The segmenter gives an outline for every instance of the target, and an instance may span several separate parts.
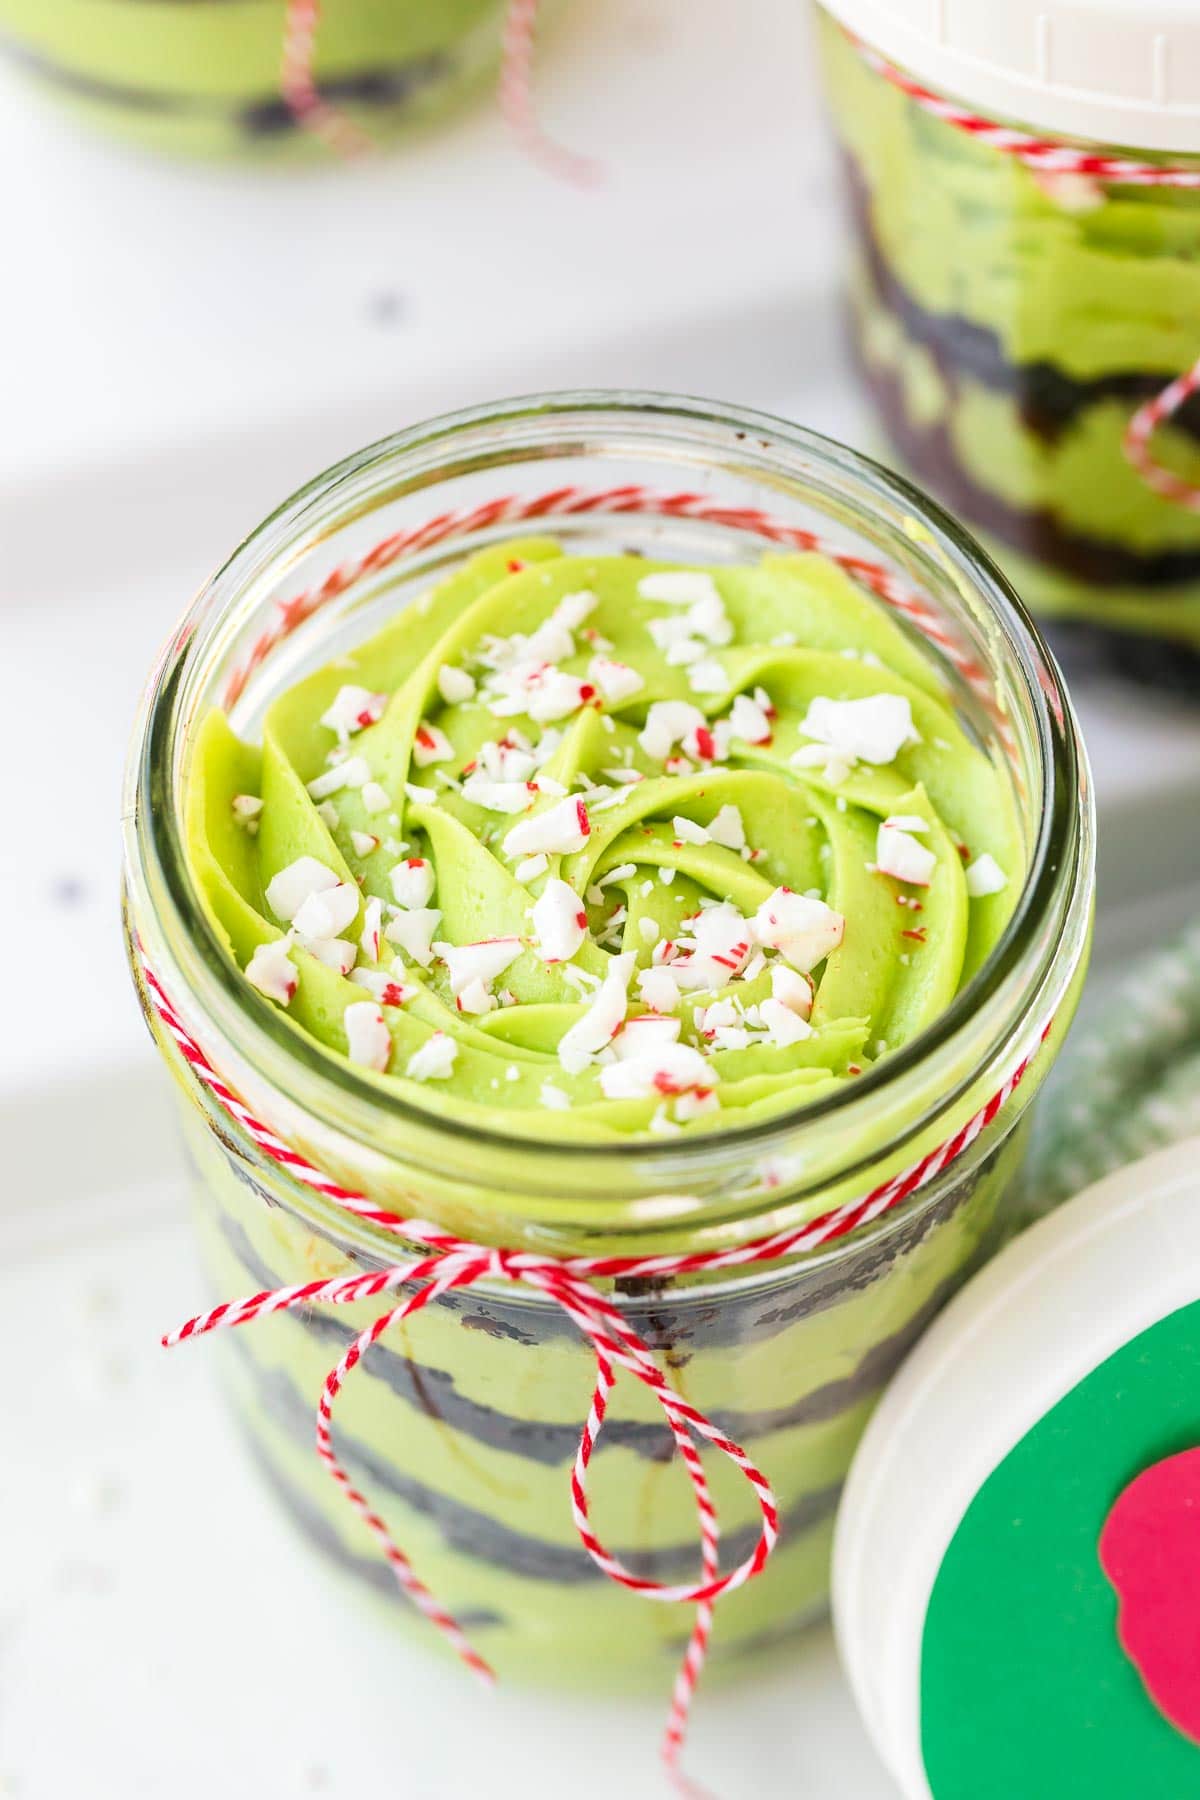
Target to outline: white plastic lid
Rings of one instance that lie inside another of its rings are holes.
[[[984,1483],[1043,1417],[1111,1355],[1166,1317],[1200,1299],[1200,1139],[1191,1139],[1114,1173],[1022,1234],[967,1284],[925,1335],[882,1398],[856,1455],[839,1512],[834,1553],[833,1610],[839,1651],[864,1724],[906,1800],[931,1800],[923,1748],[922,1679],[926,1622],[935,1581],[963,1520]]]
[[[1200,154],[1200,0],[820,0],[827,10],[852,32],[921,81],[970,107],[1045,131],[1133,149]]]

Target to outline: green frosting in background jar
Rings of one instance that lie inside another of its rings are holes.
[[[0,46],[83,118],[150,148],[186,155],[252,157],[272,161],[331,156],[327,147],[298,124],[283,97],[281,82],[287,8],[284,0],[224,0],[194,5],[174,0],[0,0]],[[380,142],[439,116],[487,78],[498,64],[505,0],[341,0],[322,8],[311,63],[319,92],[350,123]]]
[[[220,712],[206,720],[187,779],[189,844],[195,880],[231,956],[295,1028],[407,1103],[517,1136],[611,1142],[634,1134],[717,1131],[781,1114],[854,1078],[929,1026],[988,956],[1022,887],[1025,855],[1008,783],[960,727],[931,659],[833,563],[815,555],[769,555],[756,567],[682,568],[629,556],[575,557],[536,539],[485,550],[366,643],[289,688],[266,712],[261,748],[241,742]]]

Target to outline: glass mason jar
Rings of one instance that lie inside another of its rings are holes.
[[[1086,958],[1093,887],[1093,824],[1086,765],[1057,669],[997,571],[957,525],[901,480],[836,445],[766,416],[646,395],[577,394],[510,402],[417,426],[347,460],[288,501],[239,548],[193,606],[165,650],[145,695],[127,778],[125,904],[135,981],[178,1090],[206,1288],[218,1298],[394,1263],[397,1244],[285,1175],[197,1083],[147,1004],[143,955],[205,1053],[261,1119],[328,1173],[406,1217],[422,1216],[476,1242],[558,1253],[671,1253],[744,1244],[858,1196],[942,1141],[998,1091],[1029,1037],[1053,1018],[1050,1036],[992,1124],[927,1188],[837,1245],[748,1272],[608,1284],[678,1390],[747,1447],[777,1489],[783,1539],[763,1574],[717,1607],[717,1658],[772,1642],[824,1609],[833,1515],[851,1454],[881,1388],[925,1324],[1003,1234],[1030,1103],[1071,1017]],[[938,642],[905,625],[941,669],[951,703],[1012,788],[1030,871],[1020,900],[989,961],[929,1030],[833,1096],[756,1126],[599,1146],[456,1128],[453,1120],[381,1098],[351,1065],[298,1034],[233,969],[198,903],[182,844],[181,783],[199,723],[238,670],[230,722],[252,737],[271,698],[421,595],[469,552],[514,536],[513,515],[544,517],[572,553],[632,548],[676,560],[747,562],[766,548],[764,510],[786,526],[825,530],[843,548],[881,561],[924,594]],[[440,1601],[457,1614],[501,1673],[639,1683],[678,1654],[692,1621],[678,1606],[652,1604],[606,1579],[575,1537],[568,1477],[592,1387],[594,1356],[551,1300],[499,1282],[444,1296],[374,1346],[340,1402],[334,1433],[344,1459]],[[396,1599],[388,1570],[312,1452],[313,1409],[327,1370],[385,1302],[280,1314],[220,1337],[228,1381],[252,1451],[283,1507],[326,1556]],[[593,1516],[602,1540],[641,1575],[676,1582],[699,1570],[694,1501],[651,1395],[628,1381],[619,1386],[594,1465]],[[746,1553],[759,1528],[754,1494],[720,1457],[710,1462],[726,1567]],[[340,574],[386,538],[393,546],[353,581]],[[323,603],[279,614],[278,601],[304,589]],[[394,536],[438,520],[397,558]]]
[[[227,0],[220,5],[144,4],[142,0],[0,0],[0,41],[5,51],[80,117],[148,147],[176,154],[269,159],[330,153],[297,122],[281,88],[288,0]],[[313,46],[312,68],[321,98],[378,141],[436,118],[498,66],[506,0],[439,0],[435,7],[418,0],[339,0],[323,7]]]
[[[1023,73],[1035,120],[1006,112],[941,83],[919,64],[896,73],[924,89],[924,100],[903,90],[879,65],[894,53],[849,35],[882,20],[921,56],[956,58],[962,81],[1011,78],[1000,58],[1024,43],[1016,14],[984,4],[964,8],[954,38],[925,37],[903,0],[871,9],[855,0],[829,0],[817,13],[819,52],[852,236],[849,306],[855,357],[892,451],[906,470],[979,534],[1034,611],[1053,621],[1056,637],[1083,657],[1200,693],[1200,508],[1161,490],[1125,442],[1132,420],[1200,358],[1200,129],[1194,113],[1163,114],[1153,151],[1117,150],[1067,130],[1075,115],[1062,98],[1069,54],[1080,63],[1079,88],[1100,77],[1084,43],[1055,38],[1057,89]],[[931,102],[1078,149],[1195,171],[1198,188],[1102,183],[1082,173],[1033,170],[989,138],[931,110]],[[1147,448],[1155,464],[1200,495],[1200,401],[1191,399],[1158,425]],[[1151,68],[1152,9],[1134,0],[1074,9],[1099,41],[1103,13],[1145,36],[1145,68]],[[1129,50],[1130,87],[1139,87],[1137,51]],[[1031,57],[1036,21],[1027,21]]]

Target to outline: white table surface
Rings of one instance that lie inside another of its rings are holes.
[[[9,1024],[0,1037],[0,1137],[16,1169],[0,1202],[0,1342],[20,1355],[14,1457],[0,1466],[0,1795],[36,1800],[323,1794],[653,1795],[660,1700],[595,1710],[518,1693],[483,1699],[416,1649],[347,1625],[341,1588],[301,1563],[235,1449],[199,1353],[160,1359],[156,1333],[198,1297],[176,1190],[162,1093],[121,961],[117,930],[117,795],[129,718],[156,646],[197,585],[243,532],[298,482],[362,442],[429,412],[507,392],[585,384],[660,386],[762,405],[860,442],[868,430],[844,370],[834,286],[836,219],[797,0],[578,0],[539,64],[538,97],[547,125],[606,164],[606,183],[592,194],[561,188],[523,160],[488,109],[395,160],[286,178],[155,164],[80,135],[12,78],[0,76],[0,197],[7,254],[0,299],[0,733],[8,775],[0,886]],[[1080,696],[1103,814],[1101,944],[1117,959],[1169,927],[1195,901],[1200,718],[1134,693],[1096,685]],[[695,1759],[719,1794],[884,1800],[893,1792],[857,1728],[826,1634],[814,1633],[796,1658],[754,1686],[706,1695],[698,1709]],[[64,1031],[46,973],[65,959],[87,997]],[[240,1628],[241,1608],[262,1601],[270,1615],[262,1637]],[[460,1763],[447,1775],[436,1733],[452,1732]]]

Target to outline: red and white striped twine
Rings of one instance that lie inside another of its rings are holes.
[[[348,1304],[411,1289],[358,1335],[326,1379],[317,1409],[316,1454],[378,1544],[401,1588],[474,1672],[490,1681],[493,1673],[452,1617],[426,1589],[368,1499],[353,1483],[337,1456],[331,1433],[334,1402],[370,1346],[400,1322],[448,1292],[482,1282],[508,1281],[535,1289],[562,1307],[592,1347],[596,1360],[595,1388],[571,1474],[570,1499],[575,1526],[590,1556],[610,1579],[652,1600],[696,1606],[695,1621],[673,1693],[661,1755],[676,1782],[687,1785],[678,1769],[692,1698],[703,1668],[716,1600],[759,1575],[778,1541],[778,1507],[769,1482],[744,1449],[718,1429],[701,1410],[676,1393],[618,1306],[592,1284],[624,1277],[677,1276],[761,1265],[803,1253],[856,1230],[923,1188],[954,1161],[1000,1113],[1052,1029],[1049,1021],[992,1098],[946,1141],[867,1194],[807,1224],[726,1250],[647,1256],[554,1256],[476,1245],[423,1220],[400,1217],[322,1172],[255,1116],[214,1067],[186,1027],[153,970],[142,961],[152,1011],[197,1080],[260,1150],[292,1178],[338,1204],[349,1214],[428,1252],[380,1269],[267,1291],[217,1305],[163,1337],[168,1347],[214,1330],[239,1327],[274,1313],[319,1305]],[[693,1488],[699,1523],[702,1566],[698,1582],[668,1585],[633,1575],[600,1541],[590,1522],[586,1480],[619,1369],[646,1386],[658,1401]],[[697,1440],[728,1457],[750,1485],[760,1510],[760,1531],[752,1551],[728,1574],[719,1573],[719,1529]]]
[[[539,0],[509,0],[503,23],[499,97],[501,114],[523,152],[552,175],[577,186],[594,185],[600,178],[599,164],[558,144],[541,127],[533,101],[533,65]],[[316,136],[334,153],[349,158],[373,149],[371,137],[319,94],[315,74],[316,37],[322,0],[286,0],[281,65],[281,93],[297,125]]]
[[[496,526],[604,513],[620,516],[635,514],[693,520],[735,529],[796,550],[823,554],[888,606],[911,620],[946,656],[992,713],[1002,731],[1008,731],[985,670],[948,629],[945,621],[927,601],[880,562],[836,548],[815,531],[785,524],[756,508],[723,506],[695,492],[661,493],[634,483],[600,490],[564,486],[535,496],[511,495],[439,515],[416,526],[389,535],[356,560],[338,566],[316,587],[277,604],[274,617],[230,676],[222,702],[228,710],[240,698],[254,672],[293,630],[361,579],[385,570],[407,555]]]
[[[1078,175],[1114,185],[1200,190],[1200,160],[1176,164],[1141,161],[1095,149],[1044,139],[971,112],[921,84],[852,33],[847,33],[865,64],[926,112],[1041,175]],[[1137,409],[1128,421],[1123,438],[1123,454],[1147,485],[1169,501],[1200,512],[1200,489],[1154,459],[1149,445],[1156,429],[1169,420],[1200,386],[1200,358],[1193,367]]]

